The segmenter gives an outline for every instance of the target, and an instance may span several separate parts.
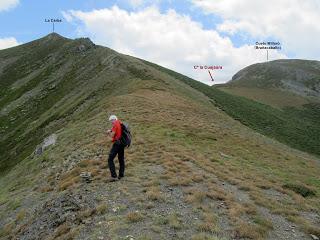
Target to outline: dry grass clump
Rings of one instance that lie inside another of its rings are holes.
[[[189,177],[178,175],[169,176],[171,175],[169,173],[168,180],[168,184],[171,186],[190,186],[192,182],[192,179]]]
[[[304,232],[318,236],[320,236],[320,228],[309,221],[297,215],[295,216],[290,216],[289,215],[288,220],[291,220],[290,221],[300,225],[304,231]]]
[[[0,237],[9,237],[9,235],[11,235],[15,227],[15,223],[14,222],[10,222],[10,223],[5,224],[1,230],[0,228]]]
[[[57,227],[54,232],[48,239],[49,240],[71,240],[75,239],[76,235],[80,234],[79,233],[79,227],[73,228],[72,228],[65,223]]]
[[[60,181],[58,187],[59,190],[62,191],[71,188],[72,185],[73,187],[76,183],[80,182],[80,177],[81,169],[78,167],[75,168],[69,172],[66,173],[61,176]]]
[[[44,193],[45,192],[50,192],[54,190],[55,189],[51,186],[46,185],[44,186],[41,188],[40,187],[40,192]]]
[[[258,216],[253,219],[254,220],[254,224],[249,223],[242,221],[244,220],[239,220],[236,227],[237,236],[241,238],[260,239],[264,239],[269,231],[273,228],[272,223],[268,220]]]
[[[23,209],[19,211],[16,216],[16,221],[19,222],[23,220],[26,216],[27,212],[25,209]]]
[[[54,238],[52,239],[56,239],[56,238],[66,234],[70,231],[70,227],[66,224],[62,224],[55,230],[54,234]]]
[[[76,219],[80,222],[81,222],[87,218],[93,215],[97,212],[97,209],[93,209],[87,208],[89,209],[85,209],[79,212],[78,213],[76,217]]]
[[[197,204],[199,204],[203,202],[206,196],[206,193],[200,190],[192,188],[187,191],[188,195],[187,194],[186,200],[188,203]]]
[[[140,212],[134,211],[136,212],[129,212],[126,216],[127,221],[133,223],[138,222],[143,220],[143,216]]]
[[[219,229],[217,222],[217,217],[214,215],[210,213],[205,213],[203,218],[203,222],[198,225],[198,230],[202,232],[215,233],[216,233],[220,230]]]
[[[173,213],[168,216],[168,222],[169,226],[176,230],[183,228],[183,224],[181,219],[179,215],[177,213]]]
[[[194,176],[193,174],[191,178],[192,182],[194,182],[199,183],[204,181],[204,176],[201,174],[194,174]]]
[[[217,185],[213,183],[213,186],[210,187],[206,193],[206,196],[211,199],[223,201],[227,201],[231,199],[233,197],[223,189]]]
[[[65,191],[63,190],[69,189],[73,186],[80,181],[80,177],[73,177],[75,178],[65,180],[61,182],[60,182],[59,186],[58,190],[59,188],[59,191]]]
[[[146,195],[149,200],[156,201],[163,201],[164,199],[164,198],[159,188],[157,187],[151,187],[151,188],[147,190]]]
[[[106,213],[108,208],[106,204],[104,203],[101,204],[96,207],[96,211],[98,214],[102,214]]]

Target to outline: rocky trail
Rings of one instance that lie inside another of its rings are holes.
[[[61,166],[50,166],[47,177],[54,175],[57,183],[49,198],[43,204],[35,205],[27,212],[32,216],[28,221],[21,223],[12,239],[118,239],[189,239],[192,235],[194,239],[203,239],[213,234],[218,239],[248,239],[239,235],[237,228],[242,220],[252,224],[258,217],[266,218],[271,226],[266,235],[266,239],[313,239],[310,235],[304,233],[295,225],[282,216],[273,213],[265,207],[256,205],[251,199],[247,192],[208,171],[204,166],[192,161],[184,161],[183,169],[192,169],[192,174],[198,176],[198,180],[183,184],[184,179],[177,179],[182,183],[173,183],[171,178],[166,178],[168,162],[162,161],[160,156],[157,162],[150,160],[152,156],[158,155],[161,150],[161,145],[160,148],[151,147],[151,151],[145,152],[144,161],[135,163],[129,150],[129,159],[127,163],[126,177],[116,182],[105,182],[109,174],[106,164],[106,150],[100,149],[92,155],[88,154],[84,156],[79,152],[73,154],[73,157],[63,162]],[[62,190],[58,182],[70,173],[79,180],[73,186]],[[272,194],[282,198],[289,197],[274,190],[268,189],[265,194]],[[36,202],[30,194],[24,201],[24,205],[29,206]],[[94,166],[88,171],[75,171],[79,165]],[[254,208],[246,212],[235,209],[244,207]],[[74,156],[80,156],[84,159],[92,158],[91,163]],[[220,193],[211,195],[212,190]],[[239,215],[231,211],[240,211]],[[168,157],[168,152],[161,154]]]

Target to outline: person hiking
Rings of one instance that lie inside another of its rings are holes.
[[[113,144],[109,154],[108,160],[109,170],[110,168],[111,177],[108,181],[116,181],[124,177],[125,163],[124,154],[124,150],[125,146],[121,143],[120,139],[122,135],[122,129],[121,125],[122,125],[121,121],[114,115],[109,116],[109,120],[112,124],[112,128],[107,131],[108,134],[112,135],[112,142]],[[118,154],[119,166],[120,164],[119,171],[118,177],[115,168],[114,159]]]

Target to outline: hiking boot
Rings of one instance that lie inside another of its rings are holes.
[[[120,180],[116,177],[110,177],[110,178],[105,181],[107,182],[114,182]]]
[[[119,180],[125,176],[120,176],[119,174],[118,178]]]

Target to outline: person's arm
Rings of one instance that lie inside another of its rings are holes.
[[[111,129],[107,130],[107,134],[111,137],[111,142],[113,140],[115,135],[115,130],[113,126]]]

